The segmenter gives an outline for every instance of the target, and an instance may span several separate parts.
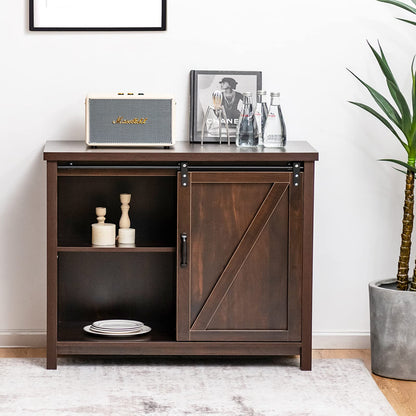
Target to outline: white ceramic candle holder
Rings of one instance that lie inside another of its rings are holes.
[[[115,246],[116,232],[116,228],[115,224],[105,223],[106,208],[102,207],[97,207],[96,210],[97,220],[98,222],[91,225],[92,229],[92,246]]]
[[[130,228],[131,222],[128,213],[130,208],[131,194],[120,194],[121,209],[122,213],[119,223],[118,244],[121,247],[135,247],[135,229]]]
[[[131,228],[121,228],[119,229],[118,242],[120,244],[135,244],[135,229]]]

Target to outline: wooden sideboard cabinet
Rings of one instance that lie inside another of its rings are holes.
[[[181,142],[168,149],[143,148],[137,149],[89,148],[81,141],[53,141],[45,143],[44,156],[47,167],[47,369],[57,368],[57,355],[300,355],[300,368],[311,370],[312,268],[314,167],[319,154],[306,142],[289,142],[285,149],[240,149],[233,146],[208,144],[203,146]],[[118,224],[120,217],[120,193],[132,194],[129,215],[137,236],[135,247],[92,247],[91,242],[91,224],[96,222],[95,206],[107,207],[106,222]],[[120,338],[91,335],[83,331],[84,326],[100,319],[133,319],[143,321],[153,329],[149,334]]]

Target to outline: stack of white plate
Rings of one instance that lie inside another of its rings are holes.
[[[84,331],[93,334],[107,336],[131,336],[144,334],[150,332],[151,328],[145,325],[141,321],[112,319],[113,320],[106,320],[96,321],[92,324],[84,327]]]

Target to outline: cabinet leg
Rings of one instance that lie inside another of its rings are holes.
[[[300,369],[303,371],[311,371],[312,369],[312,352],[310,348],[303,348],[301,349],[300,360]]]
[[[52,354],[48,353],[47,356],[47,363],[46,368],[49,370],[56,370],[57,368],[57,358],[56,354]]]

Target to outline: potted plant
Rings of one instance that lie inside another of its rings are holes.
[[[414,187],[416,168],[416,82],[415,61],[414,57],[411,66],[412,85],[411,92],[411,105],[408,104],[395,79],[382,48],[378,44],[378,51],[369,43],[372,52],[385,78],[390,96],[389,100],[350,71],[368,91],[380,109],[375,109],[363,103],[350,102],[371,114],[383,123],[404,149],[406,154],[406,160],[381,159],[399,165],[406,178],[401,240],[397,277],[394,279],[373,281],[369,284],[370,304],[371,350],[372,371],[379,375],[392,378],[411,380],[416,380],[416,265],[413,271],[413,275],[409,279],[409,265],[412,233],[414,220],[413,208],[414,204]],[[416,15],[416,8],[400,1],[392,0],[376,0],[396,6]],[[405,19],[398,19],[415,26],[416,22]],[[411,1],[416,5],[416,0]]]

